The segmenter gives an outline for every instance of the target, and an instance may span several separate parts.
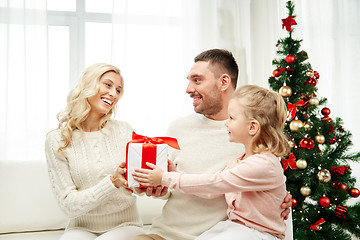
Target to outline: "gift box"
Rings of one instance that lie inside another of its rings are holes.
[[[139,135],[133,132],[132,137],[132,141],[128,142],[126,148],[126,166],[127,170],[126,174],[126,178],[128,182],[128,187],[130,188],[139,187],[144,188],[145,186],[140,185],[135,179],[134,181],[132,174],[136,168],[140,168],[151,169],[145,164],[148,162],[156,165],[165,171],[167,171],[168,165],[168,145],[176,149],[180,149],[176,139],[168,137],[150,137]]]

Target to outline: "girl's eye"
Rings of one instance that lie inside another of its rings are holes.
[[[108,87],[111,87],[111,84],[107,83],[104,84]]]
[[[121,92],[121,90],[119,89],[117,89],[117,93],[120,94]]]

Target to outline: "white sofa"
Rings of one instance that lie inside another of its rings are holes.
[[[17,162],[4,162],[0,161],[0,240],[51,240],[59,239],[68,220],[59,208],[51,190],[48,178],[46,165],[45,161]],[[160,214],[162,207],[165,202],[164,200],[151,198],[144,196],[138,197],[137,205],[146,230],[151,223],[152,218]]]
[[[0,161],[0,240],[51,240],[59,239],[67,222],[67,218],[60,210],[50,188],[45,161],[15,162],[4,162]],[[149,228],[152,218],[160,214],[165,201],[164,200],[151,198],[144,196],[138,197],[137,205],[143,221],[145,229]],[[292,225],[290,225],[286,239],[292,239]]]

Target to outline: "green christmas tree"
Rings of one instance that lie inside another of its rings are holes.
[[[277,42],[277,54],[278,58],[273,60],[273,64],[276,68],[269,80],[270,87],[282,95],[288,107],[288,117],[284,130],[289,136],[289,144],[292,148],[292,152],[281,160],[287,180],[287,188],[292,195],[294,239],[342,239],[351,239],[351,233],[360,239],[360,202],[351,206],[347,206],[347,199],[359,196],[359,189],[354,187],[356,180],[351,174],[350,162],[360,162],[360,153],[348,153],[349,149],[352,144],[350,132],[344,129],[342,120],[339,118],[333,119],[329,108],[325,106],[326,98],[318,99],[316,86],[320,77],[319,73],[313,70],[311,64],[307,62],[308,56],[306,52],[300,49],[302,40],[296,40],[292,36],[296,23],[294,11],[294,4],[289,0],[286,4],[288,11],[288,17],[282,20],[282,28],[289,34]]]

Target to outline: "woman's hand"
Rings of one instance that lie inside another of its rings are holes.
[[[157,186],[161,185],[162,176],[164,171],[162,169],[151,163],[146,163],[147,166],[151,168],[151,170],[149,169],[135,169],[135,172],[133,173],[134,179],[140,183],[141,185],[148,186]]]
[[[124,162],[122,162],[116,170],[115,172],[110,178],[114,186],[117,188],[123,187],[124,188],[128,191],[132,193],[133,191],[129,188],[128,187],[128,183],[125,177],[126,169],[125,167],[126,163]]]

